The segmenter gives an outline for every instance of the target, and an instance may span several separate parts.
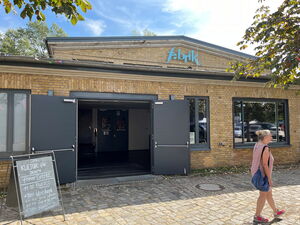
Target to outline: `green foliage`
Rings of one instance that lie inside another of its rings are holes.
[[[246,123],[246,130],[247,130],[246,134],[247,142],[250,142],[251,135],[250,134],[250,121],[254,119],[260,122],[265,122],[274,123],[275,119],[275,113],[274,115],[275,109],[275,104],[270,103],[264,104],[266,103],[249,102],[245,102],[243,107],[244,113],[244,120]]]
[[[247,166],[230,166],[228,167],[207,168],[199,169],[192,170],[192,175],[209,176],[209,175],[220,174],[233,174],[248,173],[249,171],[249,167]]]
[[[38,57],[48,57],[45,41],[44,43],[45,38],[50,36],[63,37],[68,35],[56,24],[52,24],[49,28],[45,22],[36,21],[34,22],[29,22],[26,28],[10,29],[4,34],[0,36],[0,54],[11,55],[31,56]]]
[[[284,0],[278,9],[274,13],[270,13],[269,7],[263,5],[257,10],[252,24],[246,31],[242,41],[237,44],[241,50],[246,48],[250,45],[255,45],[256,58],[248,61],[239,61],[231,63],[231,68],[227,70],[235,73],[235,80],[242,76],[259,77],[267,74],[270,75],[271,79],[268,83],[269,86],[287,88],[291,84],[300,83],[296,80],[300,78],[300,0]]]
[[[46,17],[43,13],[47,7],[51,9],[55,14],[61,14],[71,21],[74,26],[79,20],[84,20],[84,18],[78,11],[79,7],[82,12],[86,13],[87,11],[92,9],[91,4],[86,0],[28,0],[30,1],[22,0],[0,0],[0,5],[3,5],[6,13],[10,13],[12,10],[16,12],[15,7],[18,7],[20,10],[20,15],[24,20],[27,16],[31,20],[34,15],[38,21],[45,21]]]
[[[0,199],[2,199],[6,198],[6,193],[2,192],[0,192]]]

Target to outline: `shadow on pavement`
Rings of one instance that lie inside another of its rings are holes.
[[[283,220],[284,219],[278,218],[274,218],[273,220],[268,223],[264,224],[266,225],[269,225],[277,223]],[[244,223],[241,225],[252,225],[255,223],[250,222],[248,223]]]

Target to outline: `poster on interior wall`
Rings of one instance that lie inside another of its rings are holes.
[[[126,131],[125,123],[125,119],[123,118],[121,119],[117,119],[116,124],[116,130],[119,131]]]
[[[102,122],[101,126],[102,130],[107,132],[111,130],[111,123],[110,118],[106,117],[104,117],[102,118]]]

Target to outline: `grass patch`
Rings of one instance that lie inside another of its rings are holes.
[[[2,192],[0,192],[0,199],[2,199],[6,197],[6,193]]]
[[[196,175],[207,176],[217,174],[234,174],[249,173],[250,169],[249,166],[232,166],[230,167],[226,167],[208,168],[198,169],[192,170],[190,175]]]
[[[296,169],[300,168],[300,163],[295,163],[297,164],[293,163],[295,164],[288,164],[274,165],[274,166],[273,170],[277,171],[275,170],[286,169],[290,170],[292,169]]]
[[[250,170],[251,166],[250,165],[248,166],[240,166],[220,167],[210,168],[196,169],[190,171],[189,176],[208,176],[213,175],[232,174],[250,174]],[[300,163],[295,163],[297,164],[288,164],[274,165],[273,171],[274,169],[274,171],[282,169],[289,169],[287,170],[296,169],[300,168]],[[181,177],[186,177],[182,175],[163,175],[164,179],[169,179]]]

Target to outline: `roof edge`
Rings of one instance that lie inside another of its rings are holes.
[[[214,80],[233,80],[233,73],[213,71],[205,71],[183,70],[179,70],[163,68],[151,68],[137,67],[126,65],[115,65],[99,63],[92,61],[85,62],[68,60],[62,60],[46,58],[42,59],[36,59],[32,57],[8,56],[0,56],[0,65],[34,67],[59,69],[74,70],[91,70],[100,72],[103,71],[109,71],[117,73],[121,72],[122,73],[146,75],[164,76],[177,77],[196,78],[200,79],[204,77]],[[252,78],[245,78],[243,77],[237,81],[259,82],[257,83],[266,82],[270,80],[268,77]]]
[[[88,42],[96,42],[129,41],[151,41],[158,40],[156,41],[163,40],[181,40],[201,45],[207,47],[216,49],[230,54],[237,55],[241,57],[252,59],[254,59],[257,57],[252,55],[224,47],[203,41],[183,35],[168,35],[166,36],[113,36],[91,37],[48,37],[46,38],[46,42],[47,46],[53,42]]]

